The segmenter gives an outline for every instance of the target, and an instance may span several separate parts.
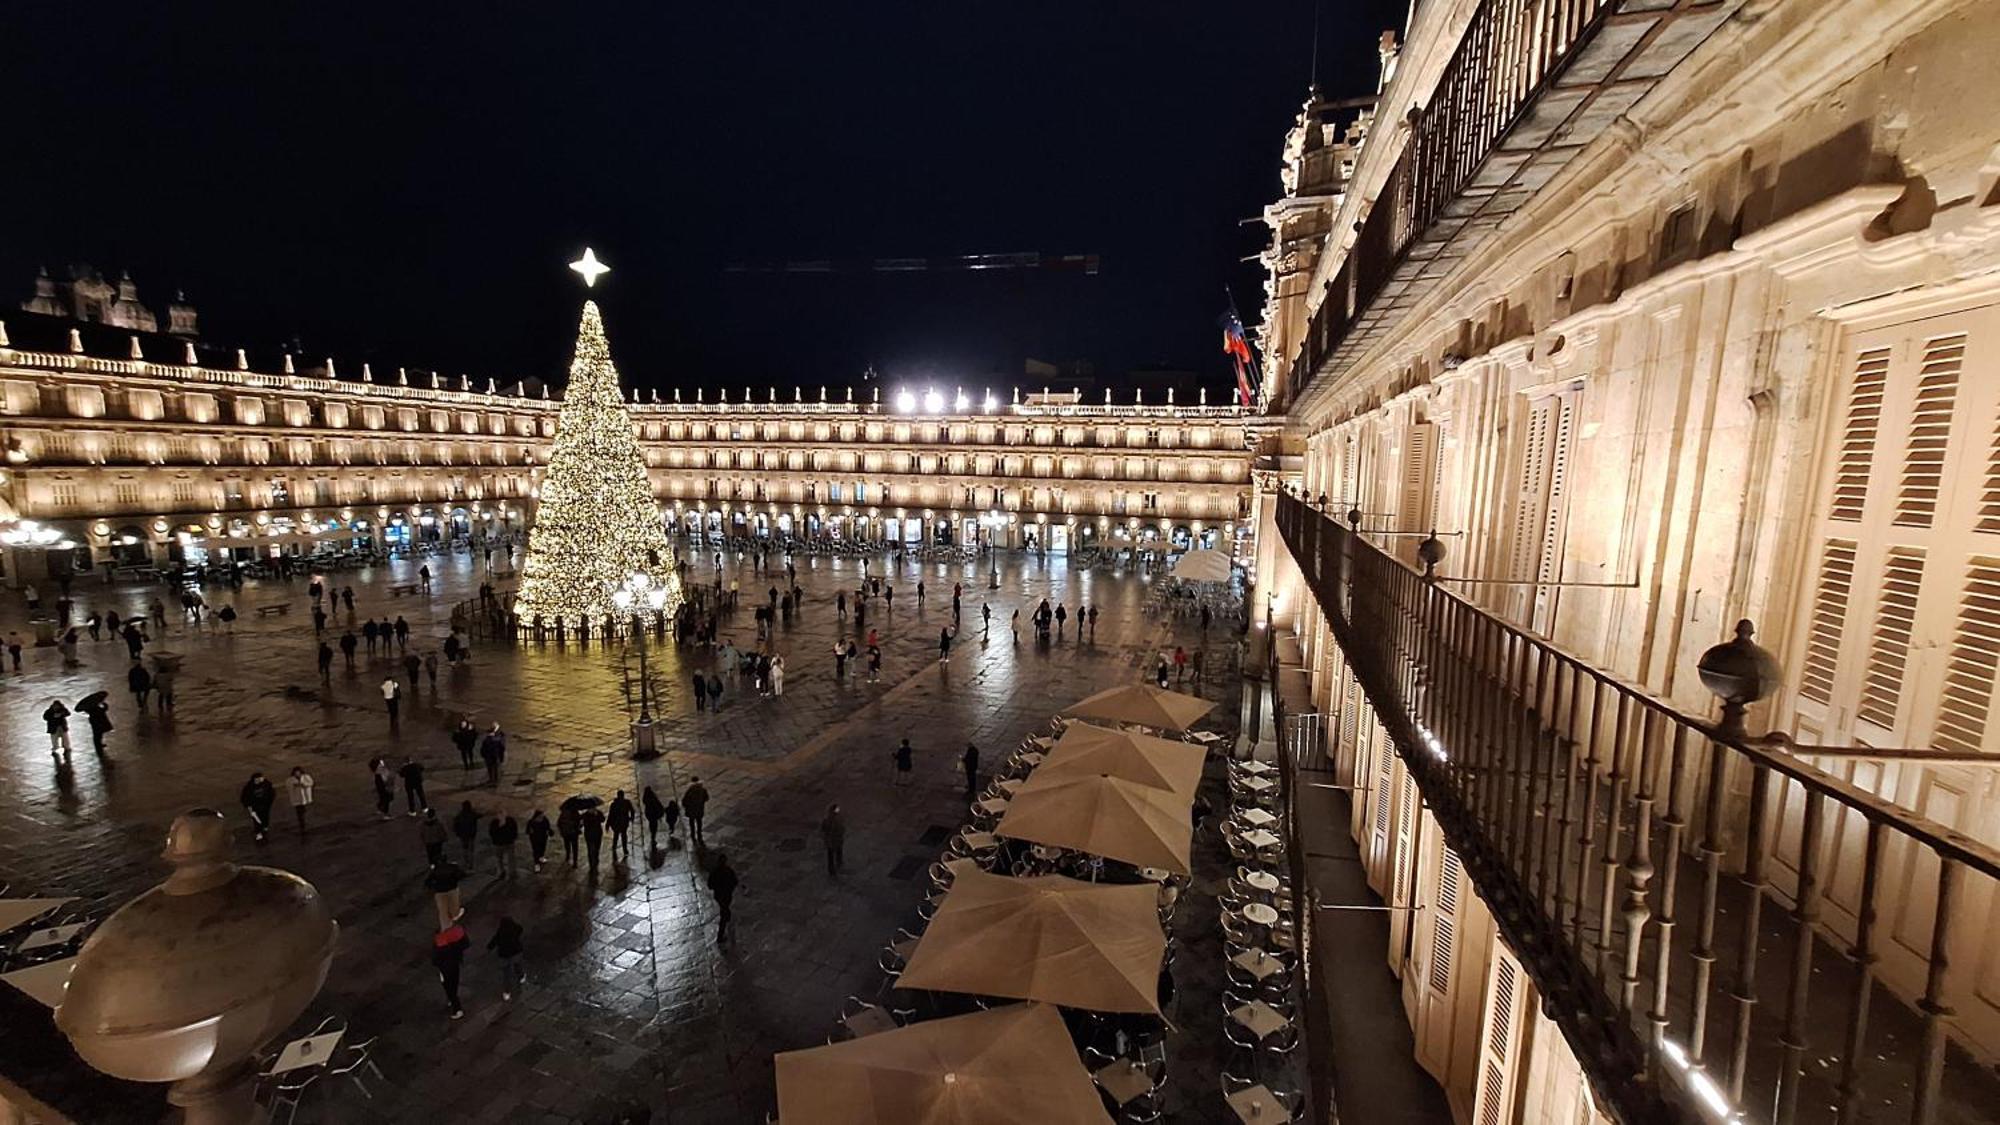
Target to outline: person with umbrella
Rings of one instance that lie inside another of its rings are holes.
[[[71,712],[58,698],[52,698],[42,715],[50,740],[51,755],[60,763],[66,760],[71,751],[68,723]]]
[[[76,710],[86,714],[93,739],[94,751],[101,756],[104,751],[105,735],[115,727],[108,713],[108,693],[99,690],[86,696],[76,704]]]
[[[578,860],[578,842],[581,831],[581,810],[585,805],[578,803],[587,799],[573,797],[564,801],[560,807],[556,825],[558,832],[563,840],[567,865],[575,867]]]
[[[261,771],[254,771],[241,790],[239,796],[240,803],[246,808],[253,822],[255,838],[259,843],[267,839],[271,811],[275,800],[275,788]]]

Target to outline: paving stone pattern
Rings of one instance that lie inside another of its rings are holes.
[[[125,686],[125,645],[83,639],[83,668],[64,671],[55,648],[29,649],[24,674],[0,673],[0,720],[12,737],[0,763],[0,875],[19,892],[77,895],[102,914],[164,876],[157,855],[171,817],[198,804],[221,808],[237,827],[238,857],[298,871],[329,899],[343,928],[326,988],[301,1026],[338,1014],[374,1048],[388,1085],[369,1096],[332,1079],[307,1093],[300,1121],[603,1121],[629,1105],[671,1122],[758,1122],[773,1104],[771,1053],[823,1042],[841,998],[877,987],[876,953],[897,926],[912,924],[926,865],[966,812],[957,755],[970,739],[996,760],[1057,708],[1095,689],[1140,678],[1175,634],[1168,621],[1144,615],[1145,579],[1016,557],[1002,564],[1002,590],[988,592],[982,567],[873,561],[894,576],[895,610],[869,615],[885,636],[882,680],[833,679],[834,589],[859,581],[856,559],[801,558],[804,609],[777,637],[789,665],[783,698],[764,699],[732,676],[719,714],[692,710],[689,677],[708,666],[691,651],[654,647],[661,760],[629,760],[618,648],[485,647],[406,699],[400,729],[389,726],[377,685],[401,670],[400,655],[367,657],[320,683],[304,580],[209,592],[213,607],[232,601],[242,615],[232,634],[186,629],[173,605],[158,647],[185,655],[176,713],[139,717]],[[427,950],[434,923],[415,820],[375,818],[367,762],[408,752],[427,762],[429,799],[444,814],[468,799],[479,811],[548,809],[570,794],[681,790],[698,773],[711,792],[706,845],[727,853],[743,878],[733,943],[717,947],[712,903],[691,850],[670,849],[610,856],[595,879],[556,860],[538,875],[523,861],[517,879],[499,880],[482,838],[465,898],[474,946],[464,977],[465,1020],[449,1022]],[[481,576],[476,558],[433,555],[434,594],[391,598],[389,586],[415,580],[413,560],[330,577],[355,589],[359,614],[408,618],[416,651],[436,648],[451,604],[471,596]],[[1218,1010],[1184,984],[1179,1084],[1192,1093],[1178,1120],[1213,1120]],[[111,692],[117,726],[100,761],[79,716],[73,769],[53,770],[39,716],[51,695],[71,702],[98,688]],[[507,730],[510,751],[497,789],[461,767],[444,731],[460,712]],[[1103,607],[1095,643],[1032,644],[1024,621],[1042,595]],[[483,947],[503,913],[527,926],[529,985],[511,1002],[501,1001],[496,963]],[[272,840],[255,845],[236,793],[252,769],[262,769],[280,789]],[[1207,637],[1211,692],[1233,723],[1237,638],[1219,623]],[[1210,897],[1183,914],[1183,964],[1221,964]],[[77,611],[140,612],[161,588],[77,583]],[[827,802],[838,800],[849,821],[846,876],[827,878],[816,827]],[[309,832],[301,839],[288,818],[282,778],[303,763],[318,781]],[[729,635],[750,643],[752,595],[782,581],[730,560],[744,600]],[[935,657],[953,580],[965,583],[964,627],[948,667]],[[916,785],[892,787],[890,751],[906,735],[918,748]],[[0,629],[28,631],[18,594],[0,606]],[[257,617],[252,606],[292,602],[290,615]],[[1202,867],[1221,871],[1213,839],[1205,839]],[[978,608],[995,601],[994,630],[985,636]],[[1024,608],[1020,643],[1007,630],[1015,606]],[[913,590],[919,572],[930,589],[920,611]],[[714,576],[705,558],[693,578]]]

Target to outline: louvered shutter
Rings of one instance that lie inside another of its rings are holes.
[[[1529,404],[1520,446],[1507,578],[1524,584],[1506,589],[1510,616],[1527,627],[1546,633],[1552,630],[1558,589],[1544,584],[1562,580],[1562,556],[1570,479],[1570,453],[1576,421],[1576,397],[1573,392],[1543,397]]]
[[[1532,627],[1545,634],[1553,633],[1556,608],[1561,594],[1560,586],[1553,585],[1564,578],[1562,565],[1567,523],[1567,499],[1571,489],[1570,475],[1571,451],[1574,439],[1576,400],[1575,395],[1565,395],[1556,399],[1548,455],[1549,466],[1536,571],[1536,579],[1543,584],[1535,588],[1535,603]]]
[[[1921,548],[1896,548],[1889,551],[1878,593],[1878,603],[1856,717],[1885,731],[1895,730],[1910,650],[1926,555]]]
[[[1420,421],[1409,426],[1405,437],[1400,490],[1397,509],[1397,530],[1411,532],[1427,531],[1432,520],[1431,501],[1434,490],[1436,449],[1434,426]]]
[[[1884,346],[1860,350],[1848,392],[1848,401],[1829,513],[1830,519],[1846,522],[1859,522],[1863,513],[1880,426],[1884,392],[1890,361],[1890,349]]]
[[[1415,824],[1419,816],[1421,799],[1412,774],[1406,769],[1399,769],[1400,791],[1398,803],[1390,892],[1385,897],[1390,905],[1400,907],[1412,906],[1412,886],[1414,879]],[[1389,955],[1392,966],[1401,975],[1404,952],[1409,946],[1407,939],[1412,918],[1411,911],[1400,909],[1390,914],[1390,932]]]
[[[1428,988],[1440,997],[1449,995],[1455,958],[1459,903],[1463,870],[1459,858],[1451,848],[1441,845],[1436,901],[1430,905],[1432,926]]]
[[[1936,749],[1968,753],[1986,751],[1986,733],[2000,659],[2000,558],[1976,557],[1969,564],[1959,604],[1931,745]]]
[[[1799,691],[1802,697],[1823,705],[1830,702],[1837,672],[1847,609],[1852,597],[1853,569],[1857,545],[1852,540],[1828,539],[1825,545],[1808,617],[1803,667]]]
[[[1476,1125],[1511,1125],[1514,1119],[1515,1059],[1520,1031],[1521,992],[1527,987],[1518,962],[1504,943],[1495,938],[1482,1021],[1481,1051],[1473,1118]]]

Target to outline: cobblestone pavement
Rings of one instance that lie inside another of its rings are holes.
[[[125,645],[83,640],[83,668],[64,671],[55,648],[27,649],[24,673],[0,675],[0,722],[11,737],[0,760],[0,875],[19,892],[81,895],[100,915],[164,875],[156,856],[170,818],[196,804],[221,808],[238,827],[238,854],[308,877],[332,903],[343,930],[332,972],[304,1027],[331,1013],[350,1020],[355,1037],[379,1036],[375,1054],[388,1080],[369,1096],[330,1080],[307,1094],[301,1121],[600,1121],[627,1104],[674,1122],[757,1122],[772,1104],[771,1052],[822,1042],[842,997],[875,989],[877,952],[897,926],[912,923],[926,865],[965,813],[958,755],[968,739],[997,759],[1055,709],[1104,686],[1139,679],[1161,645],[1197,643],[1196,630],[1143,615],[1146,580],[1015,557],[1002,564],[1000,591],[974,565],[903,564],[893,612],[870,614],[885,636],[881,682],[833,678],[834,589],[857,581],[858,561],[803,557],[798,574],[809,600],[777,641],[790,664],[782,698],[766,699],[731,679],[720,713],[694,712],[689,697],[693,654],[659,646],[661,760],[628,760],[617,650],[484,647],[406,700],[399,730],[388,724],[378,686],[401,656],[366,656],[320,683],[304,581],[210,593],[243,614],[232,635],[184,629],[175,610],[156,646],[185,655],[174,714],[139,716],[125,687]],[[689,850],[610,856],[596,879],[559,863],[503,881],[482,846],[465,897],[474,944],[463,986],[468,1018],[449,1022],[427,953],[433,921],[415,820],[376,818],[366,763],[407,752],[427,762],[432,805],[527,813],[575,793],[678,792],[698,773],[712,793],[706,843],[727,853],[743,878],[733,944],[717,948],[713,907]],[[389,597],[391,585],[414,581],[415,561],[332,577],[354,587],[359,615],[406,616],[415,652],[436,648],[450,604],[471,596],[480,575],[470,555],[430,558],[439,578],[434,596]],[[51,695],[70,702],[99,688],[111,692],[116,727],[100,760],[79,716],[73,770],[53,770],[39,716]],[[1012,641],[1007,619],[1045,594],[1103,607],[1095,643]],[[444,731],[459,712],[509,731],[509,755],[497,789],[461,767]],[[496,964],[482,947],[503,913],[527,926],[529,985],[511,1003],[501,1001]],[[279,784],[278,820],[268,844],[254,844],[236,793],[253,768]],[[1206,648],[1221,726],[1233,724],[1237,638],[1218,624]],[[76,586],[78,619],[93,609],[138,613],[160,588],[84,584]],[[847,875],[827,878],[815,825],[835,799],[848,816]],[[302,839],[287,818],[282,777],[300,763],[318,780],[309,832]],[[935,658],[953,580],[965,583],[965,626],[948,667]],[[732,563],[745,593],[734,636],[751,640],[751,592],[779,582]],[[890,751],[906,735],[917,747],[916,785],[892,787]],[[19,595],[6,596],[0,629],[27,631]],[[1214,1091],[1213,1062],[1201,1054],[1189,1078]],[[1219,952],[1190,941],[1182,954],[1219,962]],[[285,602],[291,613],[260,617],[252,608]],[[990,636],[978,613],[989,597],[996,607]],[[913,589],[920,572],[930,595],[920,610]],[[1208,1003],[1197,1022],[1219,1023]]]

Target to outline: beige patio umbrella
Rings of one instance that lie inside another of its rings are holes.
[[[1097,693],[1063,709],[1062,714],[1072,717],[1134,724],[1175,731],[1185,731],[1214,708],[1215,704],[1199,697],[1142,684],[1128,684]]]
[[[1017,1004],[946,1019],[934,1020],[823,1047],[780,1053],[775,1056],[780,1121],[791,1125],[1109,1125],[1110,1120],[1055,1008],[1044,1004]]]
[[[898,979],[899,987],[1043,1001],[1098,1011],[1157,1014],[1157,982],[1166,944],[1157,915],[1157,888],[1151,885],[1098,885],[1057,876],[1018,878],[988,874],[965,860],[954,864],[954,881]]]
[[[1185,742],[1078,722],[1069,726],[1034,772],[1035,776],[1082,774],[1103,774],[1192,796],[1198,787],[1207,754],[1203,748]]]
[[[1046,774],[1037,769],[1015,792],[994,832],[1004,837],[1071,849],[1140,866],[1158,868],[1182,874],[1190,873],[1192,791],[1178,792],[1101,773]]]

